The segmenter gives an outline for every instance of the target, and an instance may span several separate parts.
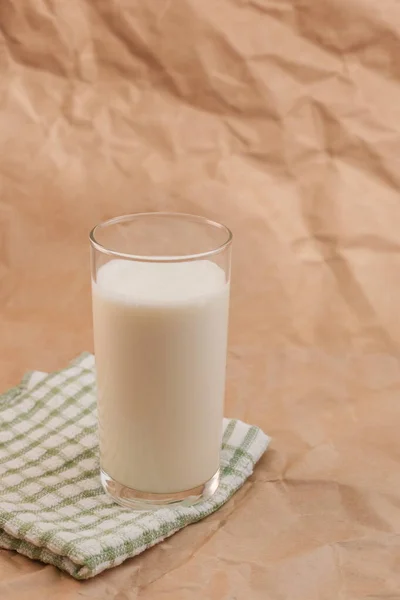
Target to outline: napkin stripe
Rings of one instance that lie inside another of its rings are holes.
[[[56,386],[50,387],[51,381],[58,378],[63,371],[59,371],[52,374],[48,375],[31,389],[30,389],[28,393],[24,393],[25,389],[21,384],[13,389],[18,391],[13,398],[15,403],[18,399],[18,403],[26,399],[34,401],[33,402],[31,409],[24,413],[17,413],[14,419],[8,422],[8,426],[12,427],[19,422],[24,421],[34,416],[41,408],[45,408],[47,403],[55,394],[61,391]],[[75,383],[79,383],[79,379],[84,371],[90,373],[89,369],[80,370],[74,373],[71,377],[67,378],[62,382],[64,386],[70,385]],[[50,389],[44,397],[37,397],[40,392],[47,387]],[[65,400],[68,404],[74,399],[66,396]],[[57,412],[57,407],[48,417]]]
[[[84,386],[81,391],[66,401],[62,406],[55,409],[39,424],[45,429],[48,422],[59,414],[60,408],[67,408],[70,406],[75,406],[78,401],[86,394],[92,391],[91,386]],[[61,423],[55,430],[51,430],[51,432],[45,431],[41,438],[34,440],[29,447],[24,448],[26,452],[39,444],[48,437],[49,433],[53,434],[62,432],[67,427],[75,422],[75,416],[70,419]],[[37,423],[35,423],[27,432],[16,434],[13,438],[13,442],[23,440],[33,431],[37,430]],[[0,460],[0,465],[10,460],[15,457],[20,456],[18,451]],[[15,431],[12,424],[6,422],[7,429],[13,433]],[[84,414],[89,414],[93,409],[93,407],[87,407]],[[7,442],[2,442],[0,446],[4,446]],[[53,391],[55,395],[57,392],[57,387]]]

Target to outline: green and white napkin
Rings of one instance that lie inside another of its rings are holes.
[[[218,509],[237,491],[252,472],[254,466],[268,446],[269,438],[258,428],[233,419],[224,419],[224,429],[221,460],[221,483],[213,498],[190,507],[161,508],[155,511],[134,511],[120,507],[107,497],[100,484],[96,416],[94,356],[85,353],[63,370],[50,374],[32,372],[26,375],[19,386],[0,396],[0,547],[13,550],[27,556],[56,566],[78,579],[89,578],[140,553],[189,524],[198,521]]]

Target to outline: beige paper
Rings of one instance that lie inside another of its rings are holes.
[[[249,482],[222,510],[135,559],[88,582],[77,582],[53,568],[5,551],[0,551],[0,598],[6,600],[134,600],[250,600],[374,600],[400,597],[400,370],[399,353],[400,331],[400,4],[395,0],[170,0],[131,2],[124,0],[0,0],[0,388],[14,385],[27,369],[57,369],[84,349],[92,350],[88,230],[99,221],[126,212],[168,210],[197,213],[226,223],[234,232],[234,264],[226,414],[260,425],[274,440]]]

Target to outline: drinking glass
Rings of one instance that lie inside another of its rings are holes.
[[[173,503],[191,504],[211,496],[218,488],[226,366],[232,234],[227,227],[202,217],[176,213],[142,213],[118,217],[99,224],[90,232],[94,337],[96,365],[101,478],[105,492],[121,505],[136,508],[147,508]]]

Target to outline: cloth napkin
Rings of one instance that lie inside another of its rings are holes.
[[[255,464],[267,448],[270,439],[258,428],[233,419],[224,419],[220,486],[212,498],[190,507],[185,506],[161,508],[154,511],[135,511],[121,507],[108,498],[100,485],[96,411],[94,359],[93,355],[84,353],[63,370],[50,374],[35,372],[27,373],[19,386],[0,396],[0,547],[13,550],[34,559],[57,566],[77,579],[89,578],[140,553],[189,524],[200,520],[221,507],[252,473]]]

